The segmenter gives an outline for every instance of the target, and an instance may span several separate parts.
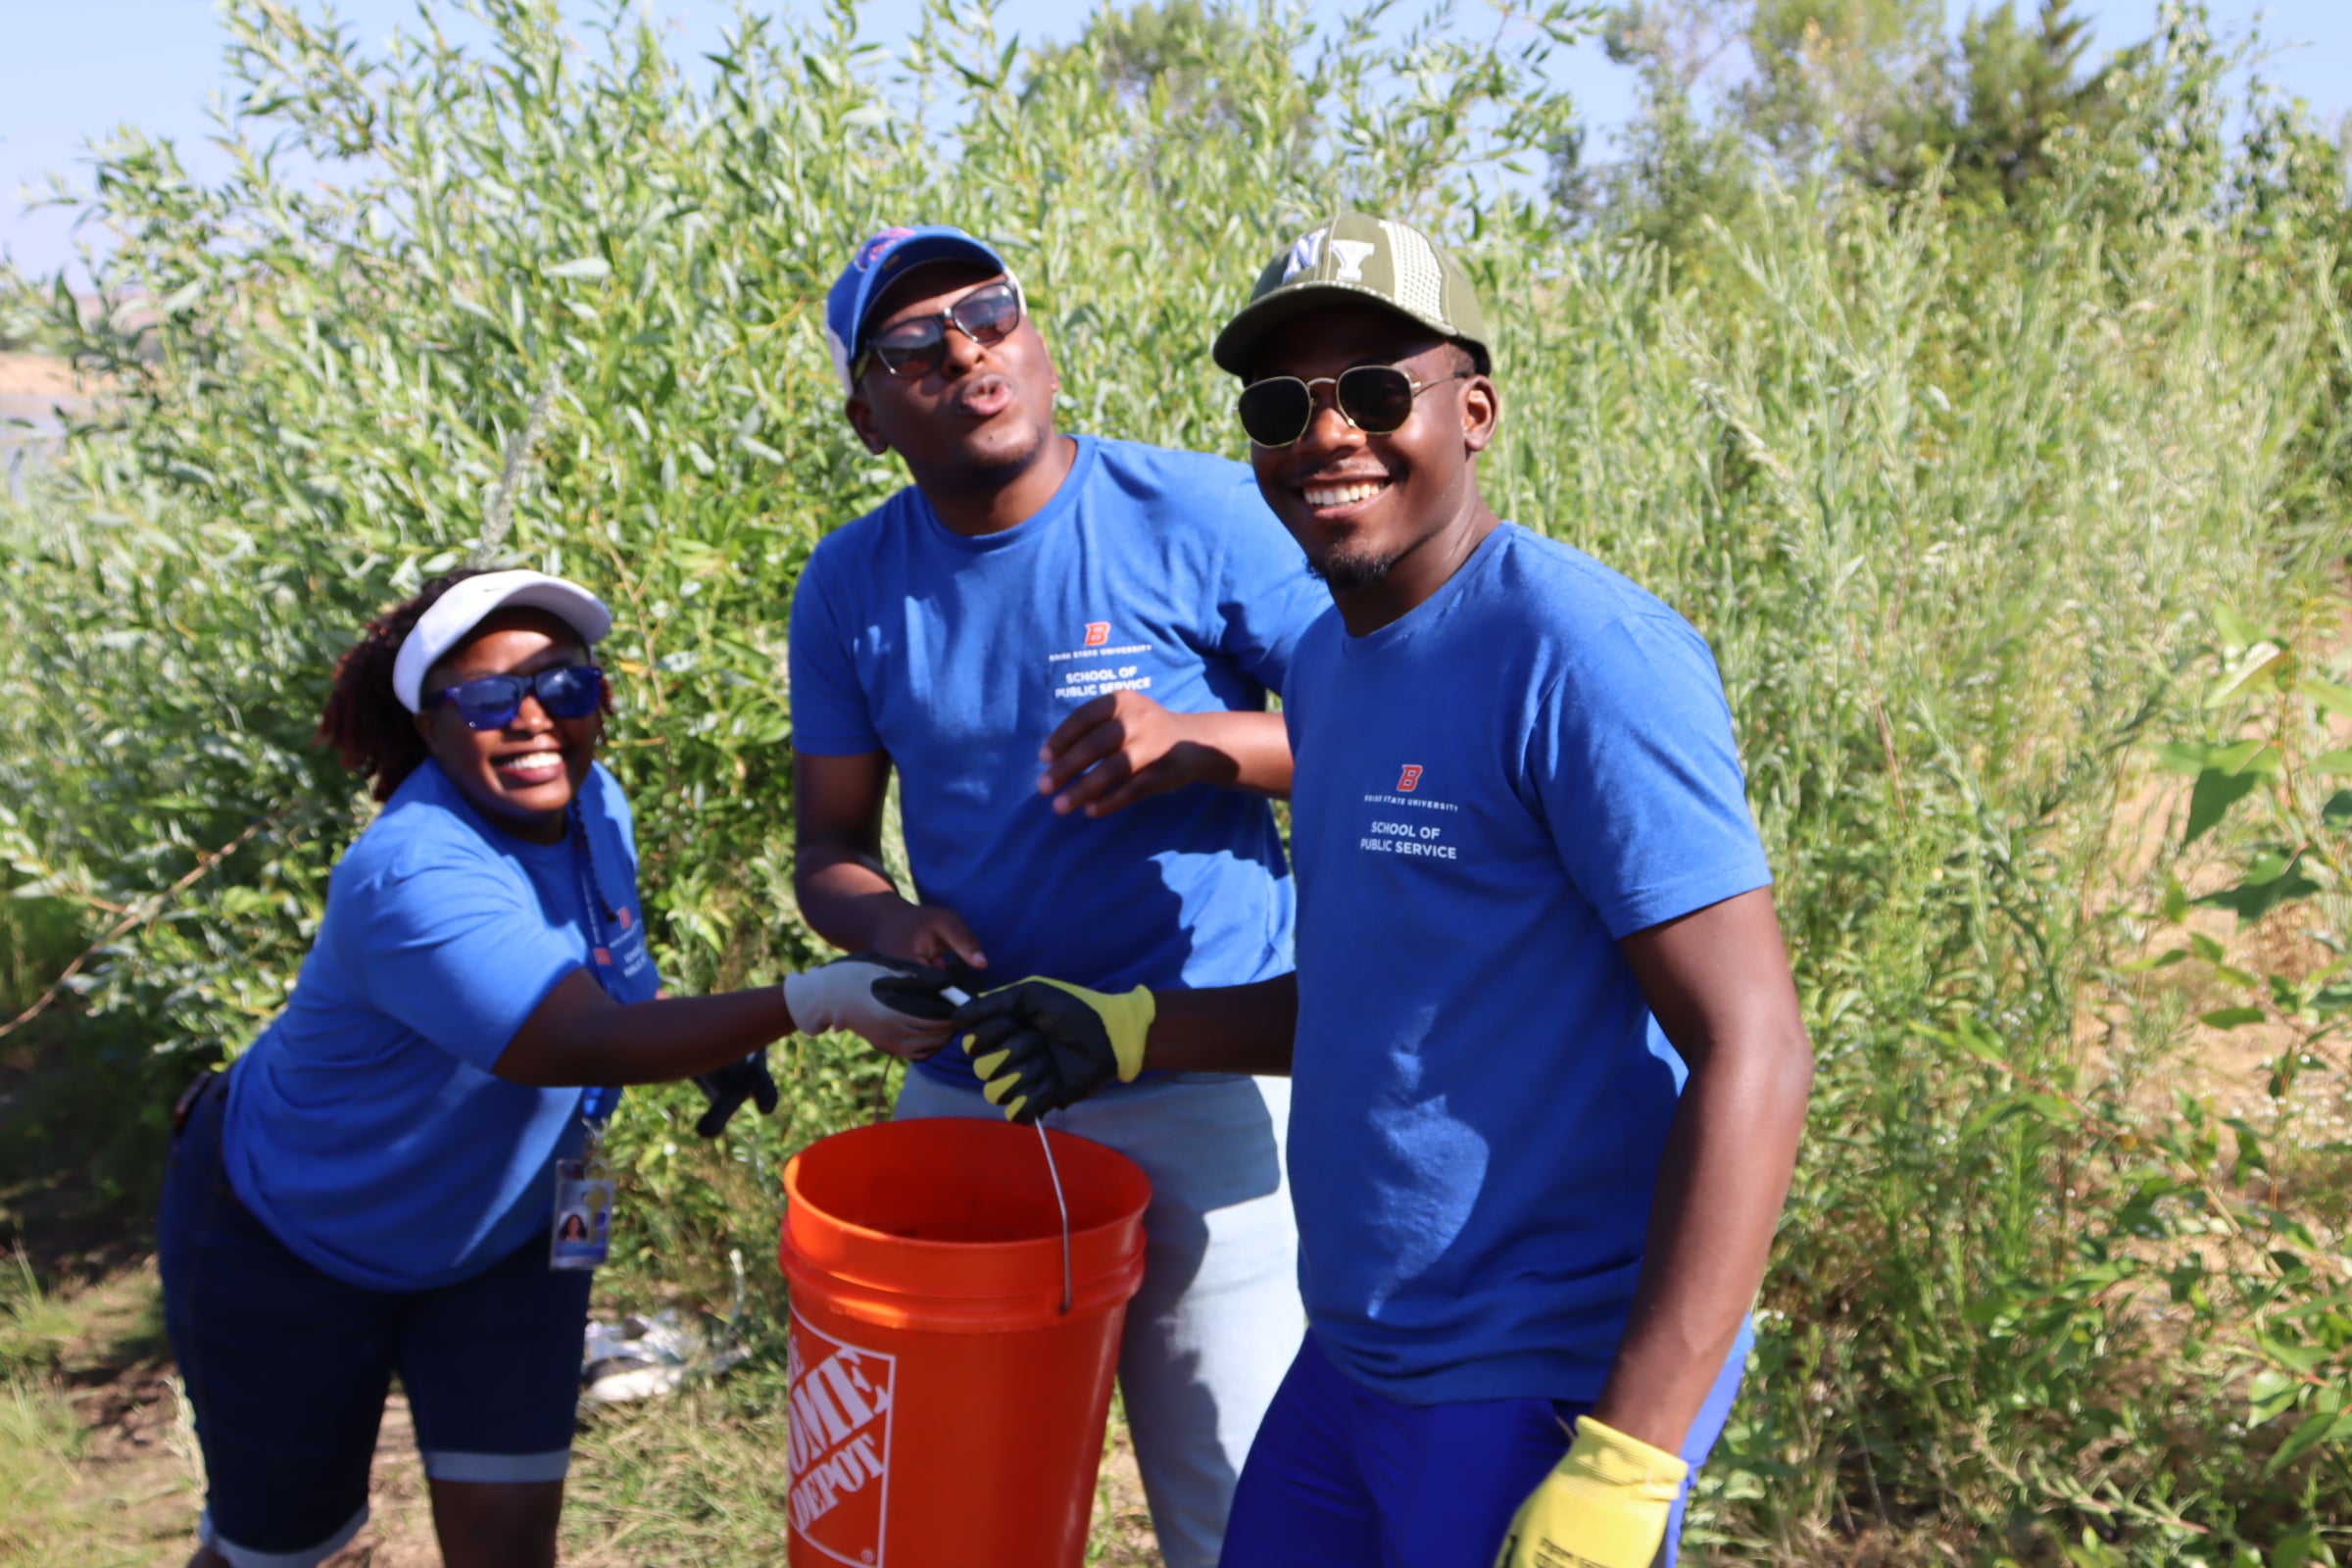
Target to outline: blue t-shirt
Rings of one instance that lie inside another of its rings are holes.
[[[977,538],[951,532],[913,486],[820,542],[801,578],[792,613],[791,689],[795,748],[813,757],[888,753],[898,770],[910,869],[920,900],[952,908],[969,924],[1002,983],[1035,973],[1108,990],[1240,985],[1290,970],[1294,893],[1269,803],[1232,790],[1196,787],[1154,797],[1100,820],[1056,815],[1036,788],[1042,743],[1079,706],[1109,691],[1137,689],[1173,711],[1262,710],[1268,690],[1281,691],[1297,638],[1330,602],[1242,466],[1213,457],[1080,436],[1074,466],[1050,503],[1012,529]],[[969,1062],[951,1049],[925,1062],[927,1071],[969,1082]]]
[[[553,1160],[579,1151],[581,1088],[538,1089],[499,1079],[490,1071],[518,1028],[564,975],[585,967],[622,1004],[653,999],[661,984],[644,938],[630,810],[615,780],[597,764],[578,797],[599,887],[613,918],[593,911],[608,962],[595,961],[581,855],[574,841],[536,845],[490,826],[429,760],[407,778],[332,871],[322,922],[285,1008],[235,1066],[224,1133],[224,1162],[234,1192],[286,1247],[326,1274],[365,1289],[416,1292],[469,1277],[546,1233],[553,1211]]]
[[[1599,1394],[1629,1314],[1665,1137],[1685,1073],[1617,946],[1626,936],[1771,881],[1746,802],[1721,680],[1705,642],[1673,610],[1580,552],[1504,523],[1431,599],[1384,629],[1351,639],[1334,612],[1301,639],[1284,704],[1297,762],[1292,842],[1299,882],[1298,1036],[1288,1159],[1299,1228],[1301,1290],[1313,1330],[1341,1365],[1374,1388],[1411,1404],[1527,1396],[1590,1402]]]

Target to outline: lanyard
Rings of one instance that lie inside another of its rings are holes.
[[[593,872],[593,858],[582,814],[575,799],[569,809],[575,849],[574,863],[580,885],[581,903],[591,950],[590,975],[610,997],[612,990],[606,972],[613,961],[602,919],[605,902]],[[622,1094],[620,1086],[597,1086],[586,1089],[581,1103],[581,1115],[588,1132],[588,1155],[592,1158],[606,1127]]]

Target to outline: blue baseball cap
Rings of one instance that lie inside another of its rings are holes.
[[[846,394],[853,391],[852,368],[860,346],[860,335],[874,305],[886,289],[916,266],[943,261],[966,262],[1010,275],[1010,270],[992,247],[952,225],[886,226],[861,243],[828,292],[824,324],[829,350]]]

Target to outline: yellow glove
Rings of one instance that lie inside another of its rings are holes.
[[[1039,976],[989,993],[959,1007],[953,1020],[989,1102],[1003,1107],[1008,1120],[1030,1124],[1046,1112],[1081,1101],[1109,1080],[1132,1081],[1142,1069],[1145,1042],[1156,1011],[1152,992],[1141,985],[1125,995],[1107,995]]]
[[[1572,1448],[1520,1506],[1496,1557],[1494,1568],[1650,1568],[1662,1544],[1670,1512],[1689,1471],[1686,1462],[1586,1416],[1578,1420]]]

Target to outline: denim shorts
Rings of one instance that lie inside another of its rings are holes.
[[[438,1482],[540,1483],[562,1481],[568,1467],[591,1275],[549,1269],[545,1242],[535,1242],[475,1276],[438,1289],[408,1294],[365,1290],[332,1278],[293,1253],[247,1209],[225,1179],[220,1152],[227,1086],[218,1083],[199,1100],[172,1145],[158,1223],[167,1331],[196,1418],[208,1480],[202,1539],[237,1568],[310,1568],[346,1544],[366,1521],[370,1462],[391,1379],[397,1373],[410,1401],[427,1477]]]

